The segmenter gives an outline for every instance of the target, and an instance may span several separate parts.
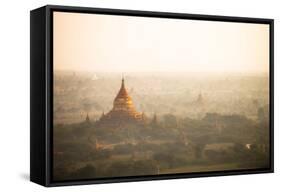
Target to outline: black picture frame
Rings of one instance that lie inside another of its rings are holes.
[[[166,179],[189,178],[234,175],[265,173],[274,173],[274,19],[253,18],[205,15],[174,13],[127,10],[65,6],[47,5],[46,6],[30,11],[30,69],[31,73],[30,80],[30,167],[30,179],[31,181],[44,186],[51,186],[74,185],[104,183],[137,181],[158,180]],[[52,109],[53,105],[53,61],[52,46],[53,42],[52,29],[52,11],[88,13],[111,15],[137,16],[148,17],[182,19],[212,21],[237,22],[248,23],[269,24],[270,28],[270,95],[269,109],[270,115],[270,167],[263,169],[257,169],[225,171],[220,171],[193,173],[172,174],[152,176],[136,176],[112,178],[84,180],[70,181],[54,182],[52,178],[52,137],[53,129],[52,125],[53,113]]]

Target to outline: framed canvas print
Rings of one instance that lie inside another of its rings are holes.
[[[30,175],[31,181],[46,186],[52,186],[180,178],[273,172],[273,19],[267,19],[218,16],[108,9],[56,6],[49,5],[31,11],[31,114]]]

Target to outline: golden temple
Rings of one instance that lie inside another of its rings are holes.
[[[107,113],[108,114],[103,114],[99,121],[98,120],[98,125],[105,126],[115,127],[119,127],[125,124],[143,124],[145,119],[145,117],[143,113],[141,113],[137,112],[134,106],[133,102],[126,89],[124,79],[123,77],[122,80],[121,87],[117,95],[114,100],[112,110]]]

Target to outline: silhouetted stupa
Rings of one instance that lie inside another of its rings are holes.
[[[197,100],[196,101],[196,103],[202,105],[204,102],[203,97],[200,91],[200,95],[199,93]]]
[[[125,124],[142,124],[144,121],[144,114],[142,113],[137,112],[135,108],[132,100],[127,91],[125,87],[124,78],[122,78],[122,82],[121,87],[117,95],[114,100],[112,110],[106,114],[103,114],[98,122],[97,121],[98,125],[103,126],[118,127]]]

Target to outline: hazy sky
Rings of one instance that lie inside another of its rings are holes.
[[[90,71],[103,72],[132,72],[167,71],[173,72],[177,71],[198,72],[238,72],[249,73],[264,72],[268,73],[269,69],[269,25],[263,24],[256,24],[221,22],[169,19],[103,15],[102,15],[74,13],[54,12],[54,70]]]

